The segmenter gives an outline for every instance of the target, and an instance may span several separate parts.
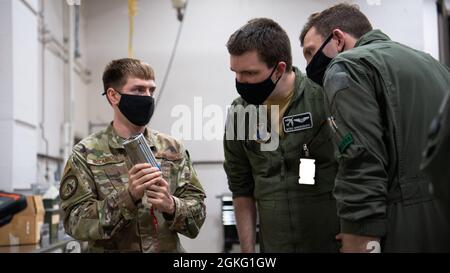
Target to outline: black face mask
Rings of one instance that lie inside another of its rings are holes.
[[[274,90],[281,77],[274,84],[271,78],[276,70],[277,66],[276,65],[269,77],[265,81],[258,83],[251,84],[249,83],[241,83],[236,80],[236,88],[241,97],[249,104],[260,105],[265,102]]]
[[[307,76],[313,81],[321,86],[323,86],[323,82],[325,74],[325,72],[328,66],[332,60],[332,58],[327,57],[323,52],[324,47],[329,43],[333,36],[332,34],[331,34],[322,45],[314,56],[309,64],[306,68]]]
[[[153,96],[144,96],[123,94],[117,91],[121,96],[121,98],[118,107],[122,114],[133,124],[137,126],[144,126],[148,124],[150,120],[153,115],[155,107],[155,102]]]

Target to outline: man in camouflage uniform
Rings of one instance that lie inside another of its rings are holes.
[[[64,222],[66,232],[77,240],[88,241],[90,252],[184,252],[179,240],[178,233],[193,239],[197,236],[205,218],[204,192],[193,167],[188,153],[180,142],[169,136],[146,128],[154,109],[153,94],[156,88],[153,72],[149,65],[133,59],[124,59],[111,62],[106,68],[103,77],[105,93],[114,111],[114,119],[109,127],[83,140],[75,146],[65,168],[60,189],[62,207],[65,213]],[[123,146],[124,139],[143,133],[160,166],[156,169],[148,164],[131,165]]]

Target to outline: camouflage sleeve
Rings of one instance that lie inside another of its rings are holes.
[[[115,191],[108,196],[103,200],[97,200],[96,188],[93,176],[86,164],[85,159],[74,150],[66,165],[60,189],[61,206],[64,211],[64,224],[66,232],[75,239],[84,241],[110,239],[117,232],[127,225],[130,219],[136,217],[137,213],[137,208],[133,202],[126,187],[120,192]]]
[[[192,165],[188,151],[183,149],[182,154],[183,154],[183,158],[178,167],[178,173],[175,175],[177,188],[175,190],[173,197],[176,206],[174,218],[168,221],[170,230],[175,231],[190,238],[196,238],[205,220],[206,214],[206,208],[204,202],[206,196],[195,171]]]

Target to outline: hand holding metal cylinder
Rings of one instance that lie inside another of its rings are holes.
[[[129,184],[129,192],[135,201],[142,199],[144,192],[146,193],[147,201],[152,204],[154,208],[169,215],[173,215],[175,211],[175,203],[170,192],[169,184],[164,179],[162,176],[159,165],[144,136],[141,134],[125,141],[124,146],[128,157],[134,166],[129,172],[130,177]]]
[[[123,145],[132,164],[135,165],[144,163],[148,163],[153,167],[160,168],[152,151],[147,143],[143,134],[141,134],[130,138],[125,141]]]

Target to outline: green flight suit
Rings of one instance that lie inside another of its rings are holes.
[[[382,237],[382,252],[425,252],[446,251],[450,250],[448,220],[443,217],[443,207],[436,203],[429,192],[430,178],[420,170],[423,150],[425,146],[429,125],[437,112],[445,93],[450,88],[450,74],[447,67],[443,66],[429,55],[392,41],[379,30],[373,30],[359,39],[353,49],[343,52],[333,59],[326,72],[324,88],[332,117],[334,121],[336,155],[339,165],[334,194],[337,200],[338,212],[341,223],[341,232],[346,233]]]
[[[429,134],[429,136],[427,148],[424,153],[424,159],[422,163],[422,169],[430,175],[433,187],[432,192],[436,198],[436,199],[442,201],[444,206],[450,207],[450,91],[443,102],[438,115],[433,121]],[[450,211],[447,209],[447,217],[450,218]]]
[[[251,139],[248,134],[243,141],[236,138],[232,140],[224,139],[224,146],[225,158],[224,168],[227,174],[229,187],[234,197],[254,197],[257,203],[260,231],[259,236],[262,252],[336,252],[338,248],[335,237],[339,230],[339,223],[336,213],[336,204],[332,195],[332,191],[337,168],[337,164],[333,157],[333,147],[329,128],[326,124],[326,118],[323,91],[296,68],[294,68],[296,74],[294,94],[290,103],[285,113],[282,128],[286,133],[279,139],[279,145],[275,151],[261,151],[261,143]],[[303,149],[304,144],[308,146],[310,158],[315,159],[316,172],[314,185],[299,185],[299,168],[300,158],[308,158]],[[249,106],[241,97],[233,101],[233,106]],[[235,114],[229,114],[229,118],[235,118]],[[298,122],[292,126],[289,121]],[[245,121],[247,128],[249,122]],[[231,126],[228,121],[226,126]]]

